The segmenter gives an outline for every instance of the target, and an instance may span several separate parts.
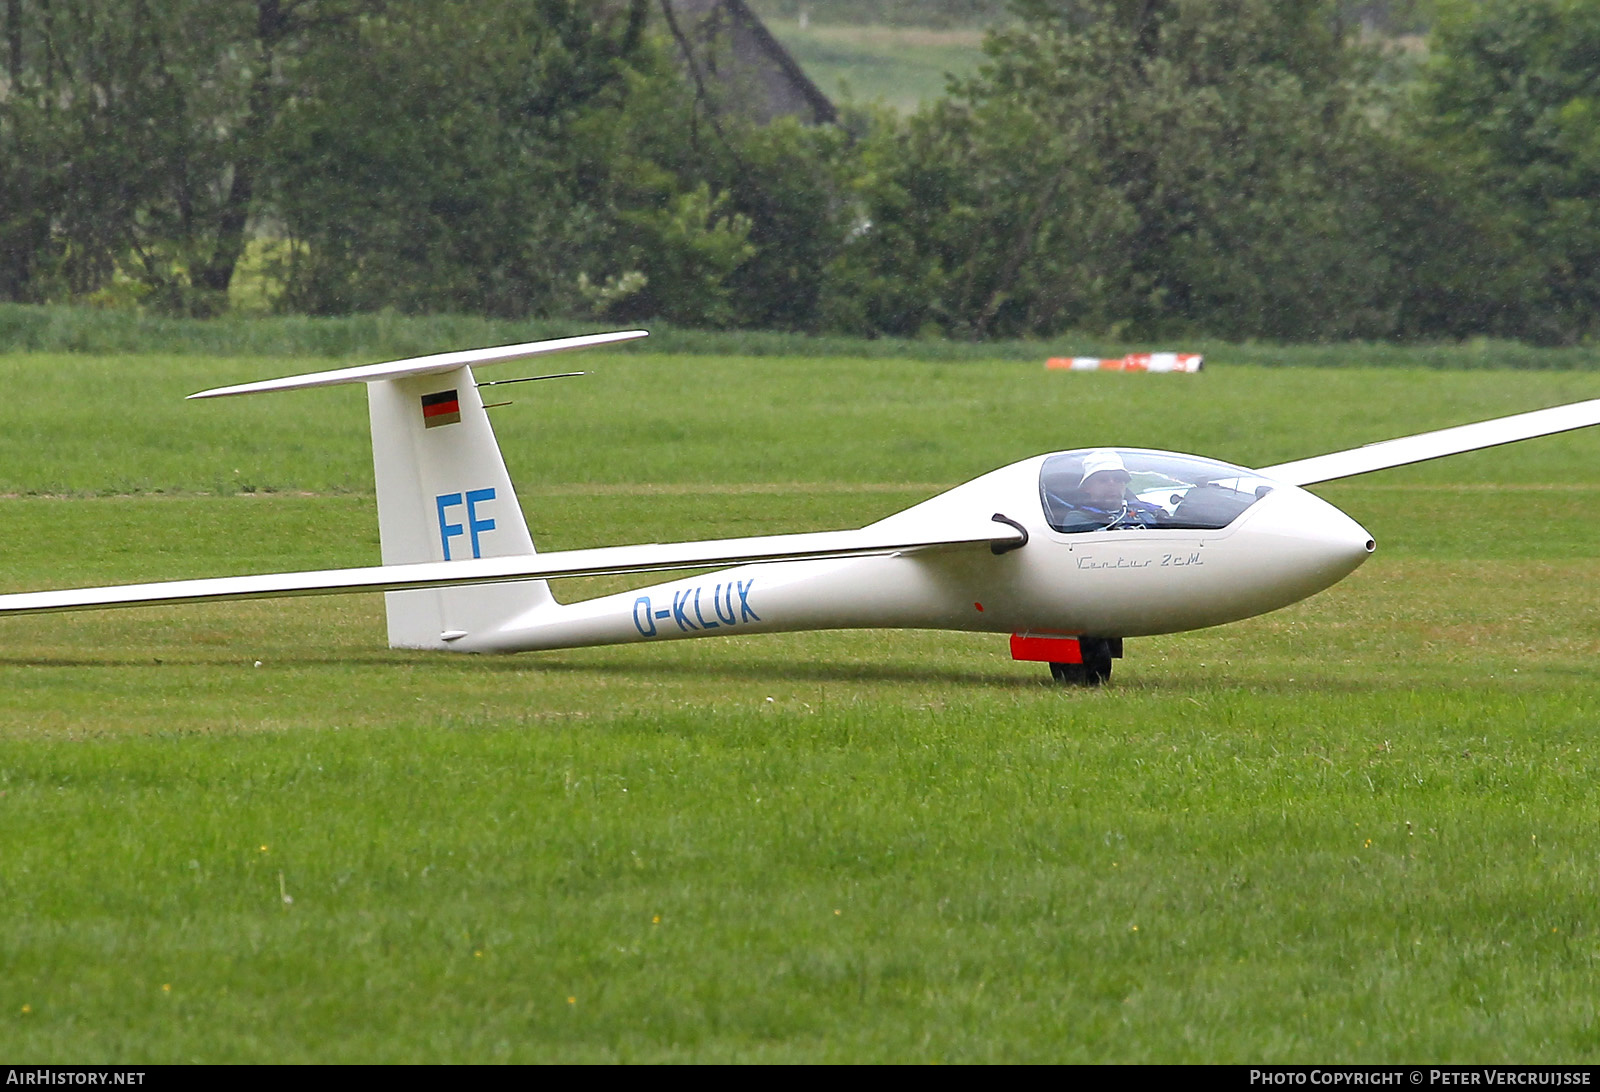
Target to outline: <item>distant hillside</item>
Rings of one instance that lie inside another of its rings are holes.
[[[812,23],[803,30],[795,18],[770,18],[766,25],[816,85],[837,104],[882,102],[905,114],[945,93],[949,76],[972,76],[983,59],[981,29],[872,25],[835,25]]]
[[[922,27],[935,28],[983,28],[1006,17],[1007,0],[750,0],[750,6],[764,19],[780,19],[797,23],[803,10],[809,22],[831,25]]]
[[[906,114],[945,93],[948,78],[974,75],[983,58],[981,46],[987,28],[1010,17],[1008,0],[746,0],[819,88],[837,103],[880,101]],[[1419,33],[1425,33],[1433,0],[1342,0],[1337,10],[1347,26],[1360,26],[1369,34],[1401,36],[1415,56]],[[1403,57],[1395,72],[1400,76],[1410,75]]]
[[[803,10],[808,24],[981,29],[1007,18],[1008,0],[750,0],[751,7],[763,18],[798,22]],[[1435,0],[1341,0],[1338,6],[1341,16],[1351,24],[1359,24],[1371,33],[1404,35],[1426,32]]]

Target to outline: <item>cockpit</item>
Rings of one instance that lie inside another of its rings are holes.
[[[1112,530],[1165,529],[1221,529],[1277,486],[1254,471],[1207,459],[1163,452],[1131,449],[1094,449],[1065,452],[1047,457],[1040,472],[1040,495],[1046,517],[1053,530],[1068,533]]]

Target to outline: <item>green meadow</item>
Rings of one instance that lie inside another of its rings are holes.
[[[907,632],[818,632],[480,659],[387,650],[378,597],[334,597],[0,620],[0,1055],[13,1062],[1594,1062],[1600,1059],[1600,792],[1600,429],[1320,486],[1379,540],[1373,560],[1330,592],[1279,613],[1211,631],[1130,641],[1111,686],[1093,691],[1054,687],[1041,665],[1012,663],[1004,636]],[[1258,465],[1600,394],[1593,372],[1373,368],[1354,348],[1347,368],[1270,368],[1215,353],[1199,376],[1047,373],[1040,360],[952,361],[615,352],[564,359],[594,375],[515,388],[493,418],[538,541],[549,548],[858,526],[1006,462],[1052,449],[1108,443],[1181,449]],[[347,388],[190,404],[182,396],[207,386],[333,366],[318,357],[0,355],[0,591],[371,563],[379,556],[362,392]],[[626,586],[615,578],[558,587],[572,597]]]

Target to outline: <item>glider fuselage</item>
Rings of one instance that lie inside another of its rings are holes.
[[[1325,589],[1357,568],[1374,549],[1368,532],[1332,505],[1295,486],[1275,483],[1221,528],[1136,526],[1072,532],[1057,529],[1041,500],[1041,471],[1046,461],[1068,456],[1039,456],[996,470],[866,528],[906,530],[999,514],[1027,529],[1028,543],[1001,552],[933,549],[885,556],[745,565],[575,603],[540,605],[492,631],[467,632],[450,644],[459,651],[503,652],[828,628],[921,628],[993,632],[1130,637],[1197,629],[1274,610]]]

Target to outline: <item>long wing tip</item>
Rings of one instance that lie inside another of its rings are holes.
[[[1260,473],[1294,485],[1304,486],[1574,430],[1600,424],[1600,399],[1592,399],[1369,444],[1360,447],[1263,468]]]

